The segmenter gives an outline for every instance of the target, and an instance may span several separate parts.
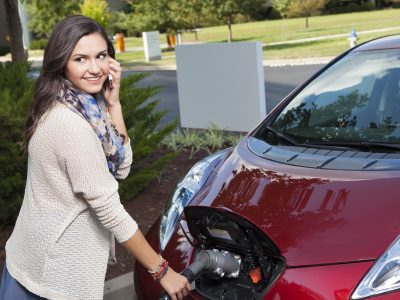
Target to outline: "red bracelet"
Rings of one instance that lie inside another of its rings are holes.
[[[161,279],[166,273],[168,269],[168,262],[165,260],[163,260],[162,264],[161,264],[159,272],[158,272],[154,274],[152,274],[154,280],[157,281]]]
[[[149,272],[153,278],[153,279],[157,281],[164,277],[168,270],[168,263],[160,254],[160,262],[155,271],[150,271],[149,269]]]

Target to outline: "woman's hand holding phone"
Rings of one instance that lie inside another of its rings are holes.
[[[114,59],[110,57],[109,58],[109,63],[110,65],[108,77],[108,84],[105,89],[105,98],[109,107],[115,106],[116,105],[120,105],[119,96],[120,86],[120,82],[122,73],[122,69],[119,62]]]

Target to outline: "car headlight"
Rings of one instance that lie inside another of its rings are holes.
[[[161,216],[159,237],[160,239],[160,247],[163,251],[171,236],[174,230],[175,226],[183,212],[184,209],[193,198],[196,193],[200,190],[213,171],[215,166],[230,149],[223,150],[209,156],[195,164],[186,175],[178,184],[172,197],[167,203],[163,213]]]
[[[400,289],[400,236],[395,241],[376,262],[363,279],[353,294],[351,299],[359,299],[393,291]]]

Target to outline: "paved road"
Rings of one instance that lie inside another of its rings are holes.
[[[293,66],[273,67],[264,67],[266,102],[267,112],[269,111],[281,100],[297,86],[314,73],[324,66],[321,64],[314,65]],[[176,71],[174,70],[167,70],[163,71],[152,71],[150,76],[139,83],[140,86],[158,85],[162,87],[161,91],[153,98],[161,100],[158,108],[160,110],[169,110],[167,114],[162,120],[160,125],[163,125],[179,117],[178,93]],[[138,73],[140,71],[126,71],[124,74]]]

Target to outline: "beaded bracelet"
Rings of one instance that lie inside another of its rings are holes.
[[[157,281],[158,281],[163,278],[166,274],[168,270],[169,266],[167,261],[164,261],[163,265],[159,273],[155,274],[153,277],[154,280]]]
[[[155,271],[147,271],[150,273],[154,280],[158,281],[159,280],[167,273],[168,269],[168,263],[160,254],[160,261]]]

